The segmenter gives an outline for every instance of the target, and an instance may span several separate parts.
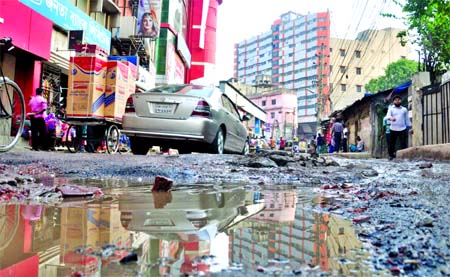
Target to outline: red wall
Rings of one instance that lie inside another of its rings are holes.
[[[0,37],[8,36],[13,39],[13,44],[17,47],[34,54],[44,59],[50,59],[50,49],[53,23],[28,7],[18,2],[18,0],[8,0],[6,1],[0,0],[0,17],[4,19],[4,23],[0,25]]]
[[[219,0],[191,0],[188,6],[189,22],[188,46],[192,55],[192,62],[194,63],[188,71],[186,81],[188,83],[192,80],[203,77],[205,68],[203,63],[215,64],[216,42],[217,14],[218,5],[223,2]],[[200,36],[200,28],[193,28],[194,25],[201,26],[203,1],[208,1],[209,3],[208,13],[206,22],[205,39],[204,48],[199,48]],[[195,63],[201,63],[196,65]]]

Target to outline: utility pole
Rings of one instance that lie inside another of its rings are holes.
[[[317,82],[317,125],[317,130],[318,132],[321,128],[321,121],[323,109],[323,76],[324,66],[323,68],[324,62],[324,50],[325,46],[322,42],[320,49],[320,52],[316,55],[318,59],[318,66],[319,66]]]

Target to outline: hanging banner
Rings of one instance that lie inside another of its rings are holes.
[[[254,133],[257,135],[261,135],[261,131],[260,127],[261,123],[260,119],[255,118],[254,129]]]
[[[139,36],[151,38],[155,38],[159,37],[160,28],[161,6],[161,0],[139,0],[138,14],[137,31],[137,36]]]

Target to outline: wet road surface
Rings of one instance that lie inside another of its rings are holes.
[[[141,188],[105,190],[107,197],[89,202],[84,199],[66,199],[57,206],[14,204],[0,206],[2,265],[1,274],[13,273],[23,276],[110,276],[156,276],[168,274],[174,276],[218,273],[228,275],[246,276],[259,273],[280,274],[313,275],[325,271],[334,275],[365,274],[369,272],[380,272],[370,267],[370,251],[365,249],[352,227],[351,221],[336,216],[315,211],[312,207],[321,201],[320,196],[309,189],[296,189],[287,187],[274,190],[250,190],[234,185],[218,185],[205,184],[202,188],[188,186],[169,192],[154,192]]]
[[[103,196],[62,198],[54,193],[41,193],[40,197],[15,198],[0,205],[1,273],[26,271],[24,276],[165,276],[216,274],[223,276],[283,275],[316,276],[375,276],[379,275],[444,276],[449,274],[449,223],[448,198],[450,189],[449,164],[375,160],[350,160],[333,157],[322,160],[296,159],[283,163],[279,158],[205,155],[149,156],[47,153],[25,153],[3,154],[1,161],[3,189],[17,181],[16,188],[39,184],[45,188],[69,184],[100,188]],[[172,178],[175,184],[170,192],[150,192],[156,174]]]

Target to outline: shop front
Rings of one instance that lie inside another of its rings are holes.
[[[50,50],[52,31],[52,21],[47,19],[43,16],[18,1],[15,0],[11,1],[0,1],[0,26],[0,37],[11,37],[15,48],[12,52],[2,53],[0,60],[3,69],[6,76],[16,82],[20,87],[24,93],[26,104],[34,93],[35,89],[40,86],[42,62],[50,58]]]

